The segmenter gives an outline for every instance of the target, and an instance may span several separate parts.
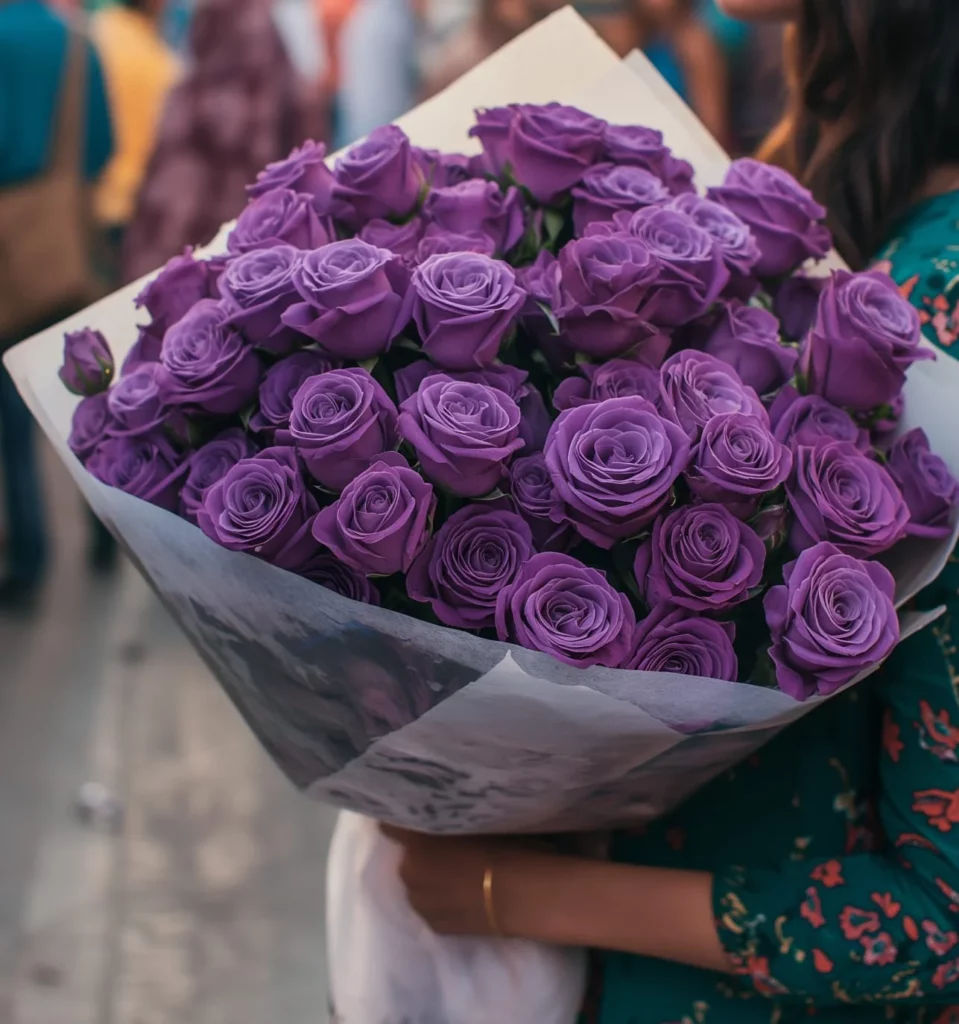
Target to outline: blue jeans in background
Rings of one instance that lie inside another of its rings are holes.
[[[5,502],[5,524],[7,536],[7,576],[5,581],[27,588],[37,585],[41,580],[47,563],[48,547],[45,510],[36,447],[36,433],[33,419],[6,370],[0,363],[0,464]]]

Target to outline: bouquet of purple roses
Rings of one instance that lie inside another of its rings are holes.
[[[119,370],[99,324],[67,332],[61,381],[81,399],[73,413],[68,448],[99,483],[104,512],[289,776],[320,797],[403,824],[440,831],[582,827],[662,812],[803,712],[802,701],[828,696],[879,665],[899,642],[904,562],[934,574],[953,537],[959,496],[955,452],[934,452],[905,383],[927,358],[917,313],[883,274],[840,271],[814,281],[796,274],[831,250],[824,209],[785,172],[749,159],[735,162],[713,188],[699,189],[694,170],[652,127],[615,124],[572,105],[519,103],[479,109],[468,134],[480,148],[470,156],[419,147],[398,125],[378,129],[331,164],[322,145],[308,143],[261,173],[221,255],[175,257],[135,298],[143,323]]]

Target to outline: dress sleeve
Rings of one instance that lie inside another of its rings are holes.
[[[739,982],[774,1000],[805,1002],[813,1006],[869,1002],[946,1003],[959,1001],[959,705],[956,698],[959,672],[956,649],[948,619],[901,644],[883,672],[884,715],[880,775],[880,817],[887,843],[884,852],[809,862],[787,862],[775,868],[746,870],[734,867],[717,875],[714,885],[714,907],[720,938],[732,960]]]
[[[92,181],[99,177],[113,153],[114,142],[111,116],[102,65],[91,43],[89,50],[89,56],[86,118],[87,122],[87,131],[84,166],[87,179]]]

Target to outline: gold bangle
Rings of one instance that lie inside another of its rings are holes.
[[[496,913],[495,908],[493,892],[493,866],[488,866],[485,871],[483,881],[483,893],[485,912],[488,926],[492,934],[497,937],[503,937],[503,933],[500,927]]]

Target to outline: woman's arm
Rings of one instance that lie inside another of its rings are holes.
[[[947,661],[955,652],[950,635],[927,630],[900,645],[884,671],[887,705],[880,770],[880,816],[886,849],[807,861],[800,854],[776,866],[725,869],[716,875],[583,861],[504,841],[439,839],[393,833],[405,846],[402,872],[413,906],[436,931],[453,934],[489,934],[482,887],[485,871],[492,868],[494,916],[506,935],[563,945],[583,945],[669,960],[707,970],[732,972],[760,995],[784,1001],[807,1001],[818,1006],[873,1001],[905,1003],[945,1002],[959,998],[959,711]],[[869,850],[868,838],[850,830],[848,850]]]
[[[436,839],[386,828],[386,833],[404,846],[401,874],[413,908],[440,934],[490,934],[491,928],[484,901],[483,882],[487,868],[491,869],[494,919],[504,934],[562,946],[588,946],[674,960],[717,972],[732,969],[717,934],[712,915],[712,876],[702,873],[628,866],[559,855],[521,844],[494,840]]]

